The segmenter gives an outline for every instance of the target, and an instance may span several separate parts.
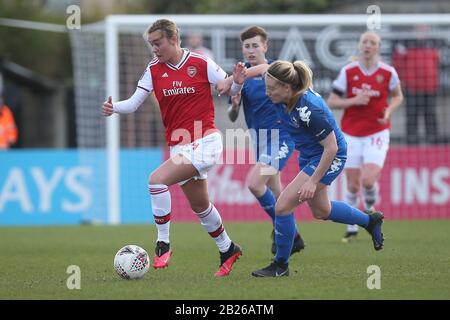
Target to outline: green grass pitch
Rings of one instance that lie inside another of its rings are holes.
[[[161,270],[150,269],[143,280],[122,280],[116,275],[112,265],[115,252],[127,243],[143,246],[153,256],[156,229],[153,225],[129,226],[22,227],[0,228],[0,299],[210,299],[265,299],[269,300],[288,299],[450,299],[450,220],[435,221],[385,221],[384,230],[386,239],[384,251],[375,252],[368,234],[364,231],[356,242],[345,244],[340,241],[346,227],[329,222],[310,222],[298,224],[306,243],[306,249],[290,260],[290,277],[269,279],[251,277],[251,271],[270,264],[270,238],[271,226],[267,223],[226,223],[226,229],[231,238],[243,247],[243,255],[238,261],[229,277],[217,279],[213,276],[219,265],[219,254],[214,242],[199,224],[172,222],[171,235],[173,254],[169,268]],[[78,265],[81,271],[81,289],[69,290],[66,284],[70,274],[65,273],[69,265]],[[369,275],[366,270],[372,264],[381,268],[381,289],[368,289],[366,285]]]

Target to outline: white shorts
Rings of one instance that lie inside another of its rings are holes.
[[[183,155],[197,170],[200,174],[187,180],[178,183],[180,186],[192,179],[207,179],[207,172],[219,161],[223,149],[222,138],[220,132],[215,132],[196,140],[190,144],[178,145],[170,147],[170,156],[171,158],[179,154]]]
[[[347,157],[346,168],[361,168],[361,165],[371,163],[383,167],[389,147],[390,133],[388,128],[384,130],[371,135],[363,137],[356,137],[344,133],[347,144]]]

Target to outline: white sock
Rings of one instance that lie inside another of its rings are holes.
[[[231,241],[225,230],[223,226],[221,217],[214,205],[210,203],[209,207],[205,211],[195,214],[200,218],[201,224],[204,228],[210,235],[215,241],[218,247],[220,252],[226,252],[229,248],[231,244]]]
[[[365,209],[367,210],[374,206],[375,203],[377,203],[378,197],[378,188],[376,183],[371,189],[367,189],[363,187],[363,191],[365,203]]]
[[[345,196],[345,202],[349,205],[353,207],[358,208],[359,204],[359,200],[358,193],[353,193],[347,190]]]
[[[152,209],[156,226],[158,231],[158,236],[157,241],[162,241],[170,244],[169,238],[171,211],[171,198],[169,190],[167,186],[162,184],[156,184],[150,185],[149,183],[149,190],[151,198]]]
[[[347,232],[358,232],[358,225],[354,224],[356,225],[347,225]]]
[[[345,198],[346,203],[355,208],[358,208],[359,206],[359,200],[358,193],[353,193],[348,190],[347,189],[345,196],[346,200]],[[347,232],[358,232],[358,225],[347,225]]]

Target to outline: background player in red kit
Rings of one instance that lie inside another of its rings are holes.
[[[392,66],[380,61],[379,54],[381,42],[379,35],[369,30],[361,35],[359,43],[360,54],[357,60],[348,64],[342,68],[337,78],[333,83],[333,90],[328,99],[327,103],[331,108],[344,109],[341,127],[348,145],[348,159],[346,165],[347,188],[346,200],[350,206],[358,207],[358,194],[362,184],[365,206],[366,210],[372,210],[378,196],[378,186],[377,182],[384,163],[389,145],[389,137],[390,119],[393,113],[401,104],[403,97],[397,73]],[[357,235],[358,227],[348,225],[343,241],[347,242]],[[389,102],[389,96],[393,97]]]
[[[144,39],[149,42],[155,57],[149,64],[141,78],[134,94],[127,100],[112,103],[111,97],[103,104],[102,111],[106,117],[114,113],[133,113],[153,91],[159,103],[167,142],[170,147],[170,158],[158,167],[149,177],[149,189],[155,222],[158,232],[153,267],[162,268],[167,267],[172,253],[170,246],[169,235],[171,212],[171,197],[168,187],[176,183],[180,184],[194,212],[199,218],[202,225],[215,241],[220,251],[220,267],[215,275],[219,277],[228,275],[234,263],[242,253],[240,247],[231,241],[222,223],[221,216],[209,199],[207,187],[207,172],[217,161],[222,151],[222,137],[214,125],[214,107],[210,84],[219,84],[224,82],[227,75],[218,65],[208,58],[180,47],[180,34],[176,24],[169,20],[161,19],[153,23],[144,34]],[[245,71],[243,65],[239,64],[233,73],[234,79],[243,84]],[[237,94],[242,86],[233,82],[230,94]]]

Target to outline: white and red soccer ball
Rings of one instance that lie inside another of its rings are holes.
[[[143,278],[149,269],[149,257],[147,252],[142,248],[136,245],[126,245],[117,252],[114,259],[114,267],[117,273],[121,278],[126,279],[138,279]]]

